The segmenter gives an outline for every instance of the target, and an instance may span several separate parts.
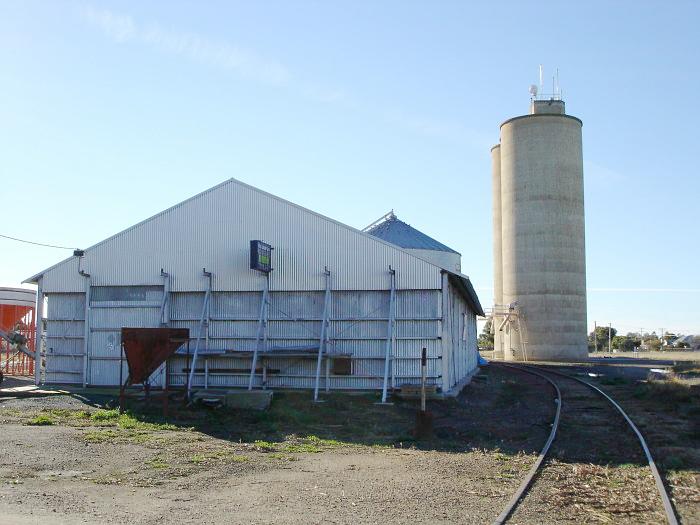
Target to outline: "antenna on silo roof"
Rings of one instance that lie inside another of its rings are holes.
[[[531,95],[531,99],[533,100],[537,98],[538,90],[537,85],[532,84],[531,86],[530,84],[529,92]]]
[[[540,92],[543,92],[544,87],[543,86],[543,66],[541,63],[539,66],[539,86]]]

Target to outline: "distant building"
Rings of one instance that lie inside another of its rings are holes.
[[[700,350],[700,336],[694,335],[686,335],[684,336],[680,336],[672,341],[671,340],[671,345],[675,347],[683,346],[687,345],[687,347],[693,350]]]
[[[253,387],[257,388],[388,389],[419,382],[421,348],[428,350],[428,382],[447,392],[470,376],[477,367],[476,316],[484,313],[469,278],[459,272],[459,254],[393,217],[376,226],[370,233],[362,232],[238,181],[231,179],[164,211],[28,278],[26,282],[35,283],[48,302],[44,382],[92,385],[117,385],[120,377],[120,328],[169,326],[190,329],[190,355],[199,347],[197,361],[190,365],[183,347],[169,365],[150,379],[155,384],[162,383],[165,372],[172,386],[185,386],[191,371],[194,388]],[[319,352],[323,366],[317,368]]]

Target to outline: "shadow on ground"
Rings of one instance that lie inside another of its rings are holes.
[[[258,442],[280,443],[292,437],[303,438],[311,437],[351,444],[375,446],[415,447],[419,449],[458,452],[475,449],[496,450],[506,454],[537,453],[546,439],[554,412],[551,391],[539,381],[495,368],[484,368],[456,399],[428,400],[428,409],[433,415],[433,433],[431,438],[418,440],[414,434],[419,404],[417,400],[395,400],[392,405],[379,405],[379,393],[331,393],[323,396],[324,403],[313,403],[309,391],[275,391],[271,407],[266,411],[240,410],[199,406],[185,406],[181,399],[170,399],[168,417],[164,419],[160,401],[153,400],[150,406],[134,399],[129,400],[129,415],[139,421],[158,425],[166,423],[181,428],[192,429],[217,438],[237,442]],[[52,394],[43,396],[6,393],[0,399],[0,408],[33,407],[34,412],[60,410],[62,406],[72,410],[97,408],[114,409],[117,405],[116,396],[81,388],[69,396]]]

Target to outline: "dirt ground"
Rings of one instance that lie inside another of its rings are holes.
[[[104,406],[108,399],[63,395],[0,398],[0,524],[73,523],[213,523],[489,523],[497,516],[533,462],[547,435],[554,410],[552,391],[536,379],[490,368],[478,375],[457,400],[429,402],[434,418],[434,438],[418,442],[413,436],[416,402],[399,400],[392,406],[376,405],[374,395],[332,395],[321,405],[310,403],[308,393],[276,393],[271,410],[262,413],[204,409],[180,409],[166,421],[139,406],[125,416]],[[535,506],[525,509],[514,523],[549,523],[590,515],[586,498],[572,499],[553,485],[541,504],[560,507],[550,520]],[[681,480],[677,494],[688,493],[682,510],[694,520],[693,466],[674,464]],[[621,465],[573,464],[563,459],[561,469],[581,469],[583,481],[599,476],[620,476]],[[596,503],[597,522],[615,522],[615,516]],[[600,498],[594,490],[588,497]]]

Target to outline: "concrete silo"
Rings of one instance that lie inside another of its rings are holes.
[[[500,210],[494,210],[494,222],[501,221],[501,265],[495,260],[496,289],[498,286],[498,275],[502,274],[502,295],[500,305],[511,305],[512,310],[501,306],[501,316],[496,318],[496,327],[500,327],[505,359],[523,360],[574,360],[587,358],[584,205],[581,120],[566,114],[564,102],[556,98],[546,100],[532,100],[530,114],[509,119],[501,125],[499,155],[494,154],[494,164],[499,163],[500,182]]]

